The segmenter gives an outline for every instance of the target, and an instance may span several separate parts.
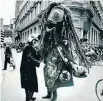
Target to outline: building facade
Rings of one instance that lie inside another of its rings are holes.
[[[12,34],[12,26],[10,25],[4,25],[4,42],[7,44],[12,44],[13,40],[12,39],[13,32]]]
[[[23,2],[23,0],[16,0],[15,7],[15,16],[17,16],[19,12],[19,9],[21,5]]]
[[[21,6],[20,6],[18,15],[15,17],[15,32],[16,36],[15,38],[15,42],[18,43],[18,41],[27,42],[27,40],[30,34],[35,33],[40,33],[41,25],[39,21],[39,17],[44,9],[53,1],[49,0],[37,0],[36,2],[34,1],[26,1],[22,2]],[[57,0],[58,3],[59,0]]]
[[[3,20],[5,19],[1,18],[0,19],[0,44],[1,46],[4,41],[4,29]]]
[[[95,47],[99,46],[103,46],[103,34],[102,30],[103,26],[103,8],[100,1],[96,1],[96,2],[91,1],[90,3],[89,1],[90,8],[91,6],[91,10],[93,13],[94,17],[93,17],[89,32],[88,31],[87,37],[88,41],[91,45]]]
[[[61,1],[57,0],[57,1],[55,0],[55,2],[60,2],[62,3],[71,9],[72,14],[73,18],[73,22],[77,33],[79,38],[79,39],[86,38],[89,44],[94,45],[92,46],[102,45],[101,29],[101,25],[102,25],[101,17],[103,13],[101,4],[98,0],[98,2],[94,1],[83,1],[83,0],[80,2],[81,1],[67,0],[63,0]],[[27,42],[27,40],[30,34],[35,33],[40,33],[41,27],[40,21],[40,17],[43,11],[53,0],[37,0],[36,2],[34,1],[24,1],[22,2],[20,7],[19,8],[18,13],[15,17],[15,33],[16,35],[15,40],[18,44],[18,41]],[[96,7],[98,8],[95,8]]]
[[[73,17],[74,25],[77,33],[80,39],[85,38],[83,39],[87,39],[87,43],[91,46],[96,47],[101,46],[103,43],[102,29],[103,23],[103,8],[100,1],[88,1],[84,0],[84,1],[82,0],[81,2],[79,1],[69,1],[65,0],[65,5],[69,7],[71,9]]]
[[[10,24],[12,33],[12,43],[15,44],[15,18],[14,18],[10,20]]]

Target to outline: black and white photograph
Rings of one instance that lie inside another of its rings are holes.
[[[0,101],[103,101],[103,1],[101,0],[7,0],[0,0]]]

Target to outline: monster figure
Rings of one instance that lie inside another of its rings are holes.
[[[51,97],[52,94],[56,96],[56,91],[58,87],[61,87],[60,82],[61,84],[63,79],[60,79],[61,76],[62,78],[61,74],[64,75],[63,72],[63,70],[66,70],[70,73],[68,74],[67,75],[67,80],[70,84],[70,80],[71,81],[73,85],[72,70],[74,65],[72,64],[77,64],[76,60],[77,61],[79,61],[78,64],[79,66],[81,64],[87,70],[89,70],[89,66],[88,62],[85,57],[80,47],[79,39],[74,28],[70,10],[63,5],[59,3],[51,3],[44,12],[41,21],[42,28],[41,32],[40,45],[39,45],[41,49],[42,58],[46,66],[44,68],[44,75],[46,86],[48,91],[48,95],[42,98],[51,98],[52,96]],[[54,96],[52,97],[54,98]]]

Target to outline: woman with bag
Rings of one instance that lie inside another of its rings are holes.
[[[38,83],[36,71],[36,67],[39,67],[39,63],[38,61],[40,58],[39,52],[36,50],[35,44],[36,44],[38,40],[37,36],[33,35],[35,36],[31,35],[28,40],[28,45],[24,48],[22,56],[21,67],[20,66],[21,81],[21,87],[25,89],[26,97],[26,101],[33,101],[37,98],[33,98],[33,96],[34,92],[38,92]]]

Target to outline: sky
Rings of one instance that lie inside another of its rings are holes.
[[[0,0],[0,18],[3,18],[4,20],[4,25],[6,25],[10,24],[10,19],[14,18],[15,16],[15,0]]]

